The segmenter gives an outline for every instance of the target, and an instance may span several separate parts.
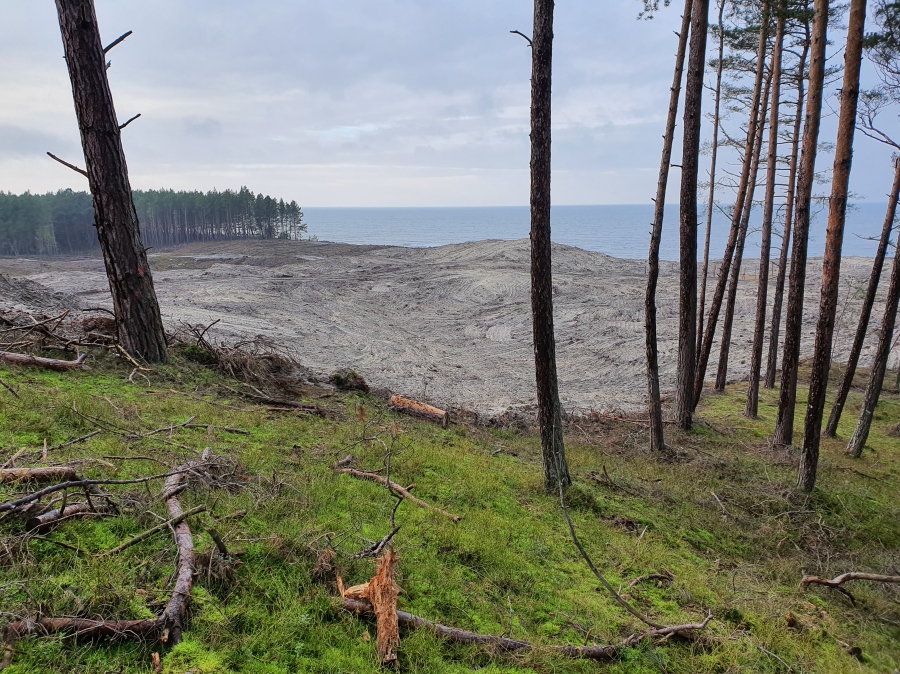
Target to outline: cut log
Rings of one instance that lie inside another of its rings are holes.
[[[45,358],[41,357],[33,356],[29,354],[21,354],[3,351],[0,351],[0,360],[23,365],[32,365],[56,371],[65,371],[82,368],[87,355],[82,353],[76,360],[71,361]]]
[[[75,468],[70,466],[61,466],[57,467],[46,467],[26,469],[24,468],[14,468],[0,469],[0,483],[4,483],[22,481],[39,482],[43,483],[57,481],[67,481],[77,479]]]
[[[347,474],[356,478],[376,482],[388,486],[405,498],[419,506],[433,510],[441,514],[455,522],[459,522],[462,518],[458,516],[431,505],[412,495],[407,489],[392,481],[389,482],[386,478],[375,473],[370,473],[361,471],[351,468],[336,468],[337,473]]]
[[[710,614],[702,623],[680,625],[655,629],[643,633],[631,635],[620,643],[608,645],[578,646],[563,645],[540,647],[567,657],[602,661],[613,659],[626,649],[631,648],[648,639],[663,638],[678,634],[684,634],[705,629],[712,618]],[[427,620],[404,611],[397,611],[398,624],[406,629],[428,629],[441,638],[455,643],[490,646],[506,652],[528,651],[536,647],[531,642],[475,633],[446,626]],[[374,610],[370,602],[343,598],[340,605],[343,609],[358,616],[373,616]]]
[[[449,413],[433,406],[396,395],[392,395],[389,401],[389,408],[394,411],[430,421],[438,423],[441,427],[446,428],[449,422]]]

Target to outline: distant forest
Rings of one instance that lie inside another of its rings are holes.
[[[276,239],[300,239],[307,229],[300,206],[294,201],[290,202],[255,193],[242,186],[239,191],[190,192],[167,190],[133,191],[144,244],[151,248],[192,242],[253,238]],[[81,253],[99,249],[90,194],[68,189],[42,195],[0,193],[0,255],[46,255]]]

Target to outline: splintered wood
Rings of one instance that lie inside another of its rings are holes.
[[[339,589],[343,598],[353,601],[368,600],[376,617],[377,627],[377,635],[376,648],[382,664],[394,665],[397,661],[396,649],[400,642],[399,631],[399,621],[397,609],[397,599],[401,590],[395,581],[399,559],[391,546],[379,560],[379,567],[374,577],[367,583],[350,587],[345,589],[340,578],[338,580]]]

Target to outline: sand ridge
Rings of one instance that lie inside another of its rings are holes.
[[[510,411],[529,414],[535,405],[529,286],[529,241],[485,241],[428,248],[357,246],[319,242],[258,241],[194,244],[150,255],[164,320],[170,326],[180,322],[207,324],[219,320],[212,334],[230,338],[263,335],[295,355],[304,365],[325,375],[341,367],[355,367],[371,384],[444,406],[466,408],[490,417]],[[567,411],[641,411],[646,401],[644,325],[645,261],[619,259],[562,245],[553,245],[555,322],[561,400]],[[0,271],[80,299],[85,306],[112,306],[100,258],[6,259],[0,260]],[[678,288],[677,263],[662,262],[658,294],[659,346],[662,390],[669,395],[674,384],[677,337]],[[738,294],[728,379],[746,379],[755,308],[757,260],[746,260]],[[862,258],[845,258],[834,357],[845,360],[872,261]],[[811,354],[819,298],[820,260],[809,260],[802,355]],[[715,377],[718,346],[714,348],[708,375]],[[884,294],[891,265],[887,265],[879,296]],[[878,303],[872,321],[877,324],[884,304]]]

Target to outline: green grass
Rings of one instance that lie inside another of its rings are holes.
[[[392,415],[373,397],[347,393],[316,401],[337,411],[333,419],[275,413],[236,398],[218,375],[177,355],[171,365],[153,370],[148,383],[111,363],[96,363],[91,371],[64,374],[0,367],[0,376],[19,391],[19,400],[0,390],[0,463],[23,447],[53,446],[96,429],[82,414],[134,432],[148,431],[196,416],[199,423],[247,430],[251,435],[183,428],[135,441],[107,432],[53,453],[49,462],[77,461],[84,477],[124,478],[161,473],[207,447],[240,463],[243,488],[232,491],[194,487],[181,498],[184,508],[205,504],[210,510],[190,520],[200,554],[212,550],[208,529],[216,527],[243,560],[230,580],[199,573],[184,643],[164,653],[165,672],[378,672],[373,625],[333,609],[337,572],[349,586],[371,577],[375,563],[352,556],[387,533],[393,501],[384,487],[333,473],[331,465],[351,452],[362,469],[384,472],[385,451],[375,434],[392,449],[391,476],[429,503],[464,517],[459,524],[405,501],[397,512],[403,610],[455,627],[549,644],[618,641],[644,627],[605,596],[570,542],[557,500],[543,490],[538,437],[532,432],[453,425],[447,431]],[[803,572],[830,575],[853,569],[889,572],[900,565],[899,443],[889,432],[900,420],[900,399],[885,394],[862,460],[844,457],[842,441],[823,441],[818,488],[809,498],[794,491],[797,456],[767,448],[777,400],[764,390],[759,421],[743,418],[743,385],[724,394],[705,397],[693,434],[666,429],[681,458],[666,464],[646,454],[647,434],[641,425],[588,420],[571,429],[566,446],[575,483],[568,496],[578,533],[599,567],[617,588],[646,573],[670,572],[674,582],[642,582],[627,592],[633,604],[663,623],[695,622],[711,610],[717,618],[701,636],[628,650],[619,661],[601,665],[555,657],[545,649],[514,655],[449,644],[426,632],[403,634],[399,668],[405,672],[539,672],[720,673],[788,671],[775,655],[798,672],[891,672],[900,665],[898,588],[852,583],[855,606],[843,595],[823,588],[799,589]],[[175,549],[169,535],[157,535],[107,560],[79,554],[48,541],[22,538],[22,520],[0,519],[0,621],[23,615],[143,618],[157,613],[170,594]],[[10,672],[152,672],[150,655],[159,645],[83,643],[48,636],[19,641]],[[45,537],[94,553],[107,550],[158,522],[165,512],[157,484],[110,488],[130,510],[116,518],[68,522]],[[338,553],[333,570],[316,574],[316,558],[330,537]],[[861,396],[853,392],[840,433],[848,438]],[[0,487],[0,500],[10,500],[22,487]],[[845,652],[844,643],[862,648],[862,662]],[[787,627],[788,612],[797,619],[797,628]]]

